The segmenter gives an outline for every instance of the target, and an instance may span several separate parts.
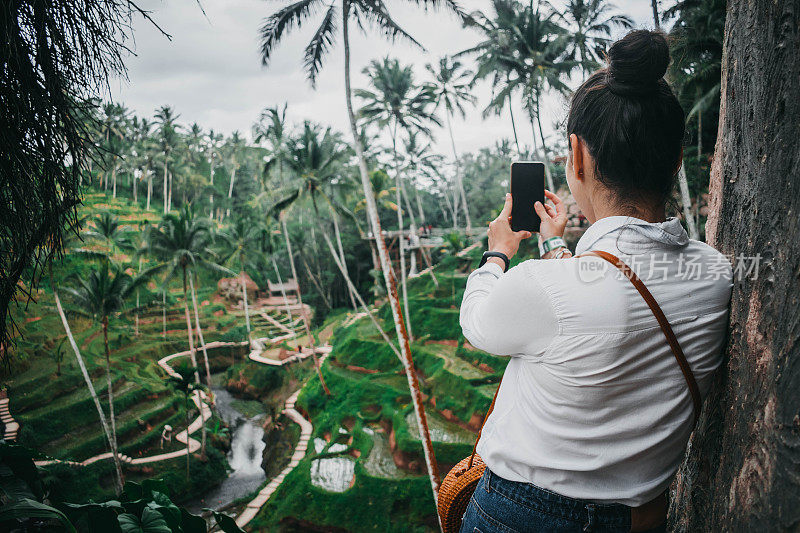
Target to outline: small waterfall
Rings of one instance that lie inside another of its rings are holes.
[[[213,387],[217,408],[221,418],[228,424],[232,432],[231,449],[227,456],[231,472],[228,478],[205,494],[201,500],[190,503],[187,507],[190,511],[198,512],[205,508],[219,509],[235,500],[256,490],[267,477],[261,466],[263,453],[266,445],[263,439],[264,431],[261,425],[263,414],[248,419],[232,406],[233,396],[223,388]]]

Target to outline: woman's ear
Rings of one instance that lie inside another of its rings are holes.
[[[586,176],[584,165],[585,160],[583,150],[584,144],[577,135],[574,133],[570,135],[569,139],[572,155],[572,160],[574,175],[577,180],[584,181]]]

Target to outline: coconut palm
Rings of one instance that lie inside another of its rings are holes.
[[[691,209],[691,199],[685,167],[682,163],[678,173],[678,178],[679,188],[684,214],[686,221],[690,238],[695,239],[699,239],[699,232],[696,221]],[[652,0],[652,4],[653,16],[656,29],[660,29],[661,25],[659,17],[658,4],[657,0]]]
[[[171,183],[168,179],[168,174],[170,158],[170,154],[176,149],[179,143],[178,126],[176,121],[179,117],[170,106],[162,106],[156,113],[155,118],[158,125],[158,143],[163,159],[163,188],[164,214],[167,214],[171,208],[171,194],[172,192]]]
[[[225,275],[233,274],[230,270],[220,265],[214,260],[216,256],[210,247],[212,239],[210,222],[206,219],[197,217],[191,205],[187,204],[176,214],[168,213],[157,227],[153,227],[148,233],[147,240],[142,252],[156,259],[166,272],[164,286],[171,280],[180,275],[183,286],[185,314],[191,354],[194,360],[195,353],[193,335],[188,305],[189,299],[189,273],[201,267]],[[209,387],[211,382],[210,368],[207,357],[205,357],[206,383]],[[191,297],[196,306],[196,293],[192,290]],[[195,360],[192,366],[197,366]]]
[[[236,173],[241,165],[241,158],[240,154],[245,146],[245,139],[240,135],[238,131],[234,131],[231,137],[226,144],[226,148],[228,163],[230,170],[230,177],[228,195],[228,200],[229,204],[226,210],[226,217],[230,217],[230,204],[232,201],[232,197]]]
[[[273,167],[277,169],[279,186],[285,186],[284,177],[284,166],[288,158],[288,148],[291,138],[286,119],[286,115],[288,104],[263,109],[258,121],[253,126],[253,136],[256,143],[266,142],[271,153],[268,169]]]
[[[350,65],[350,22],[354,20],[360,28],[372,24],[389,38],[403,38],[413,43],[418,43],[392,19],[383,0],[344,0],[332,2],[326,5],[322,0],[300,0],[282,8],[267,18],[261,29],[261,52],[262,62],[268,65],[276,46],[287,33],[317,13],[317,8],[326,7],[322,20],[305,50],[305,64],[311,84],[315,85],[317,76],[330,49],[338,36],[337,32],[341,29],[344,57],[345,97],[350,127],[356,153],[360,178],[366,201],[368,218],[378,249],[378,254],[386,283],[388,295],[406,371],[432,487],[434,502],[438,501],[438,491],[439,477],[422,402],[422,397],[413,368],[410,346],[396,291],[388,253],[382,235],[381,226],[371,187],[368,171],[351,98]],[[461,14],[460,6],[452,0],[410,0],[414,5],[437,8],[442,7]]]
[[[82,235],[92,241],[97,242],[106,247],[110,256],[113,256],[122,252],[132,250],[134,246],[133,242],[134,230],[128,226],[122,225],[116,216],[108,212],[102,212],[93,219],[93,227],[82,232]]]
[[[566,95],[570,89],[563,80],[574,67],[576,61],[567,59],[569,40],[568,32],[557,23],[558,13],[545,5],[524,5],[515,0],[493,0],[496,17],[490,18],[480,13],[473,14],[469,19],[469,24],[484,34],[485,39],[475,46],[459,54],[476,54],[478,66],[475,76],[476,80],[491,76],[499,89],[487,110],[499,110],[517,92],[521,93],[524,107],[528,113],[535,145],[536,133],[534,118],[538,124],[544,160],[548,151],[541,123],[541,97],[549,89]],[[551,191],[555,188],[549,168],[549,164],[545,164],[548,186]],[[505,78],[498,78],[496,68],[505,73]]]
[[[67,337],[75,355],[85,383],[95,406],[109,449],[114,450],[114,445],[111,431],[97,393],[87,369],[85,362],[82,356],[71,329],[66,315],[64,311],[53,275],[51,263],[50,268],[50,281],[56,307],[66,333]],[[118,495],[122,492],[123,486],[123,478],[121,468],[117,457],[115,455],[115,490]]]
[[[183,395],[184,401],[186,432],[186,479],[188,483],[190,472],[190,466],[191,450],[190,445],[192,441],[189,434],[191,402],[191,396],[198,393],[203,387],[194,382],[192,376],[197,374],[197,367],[190,367],[186,365],[181,365],[174,368],[175,375],[170,376],[169,382],[173,389]],[[200,405],[200,411],[202,415],[202,405]]]
[[[101,127],[100,131],[103,141],[103,149],[105,158],[110,159],[110,162],[106,162],[106,168],[104,174],[104,189],[107,190],[109,182],[112,181],[112,196],[116,197],[117,172],[119,168],[119,162],[123,147],[123,141],[126,136],[126,123],[128,112],[125,107],[119,104],[111,103],[105,103],[102,108],[103,116],[100,123]],[[107,174],[109,165],[111,168],[111,174],[110,179]]]
[[[427,64],[426,69],[432,74],[435,99],[435,108],[444,107],[447,127],[450,138],[456,172],[455,189],[453,197],[454,208],[454,227],[457,227],[457,219],[459,196],[464,208],[466,227],[467,231],[471,231],[471,221],[468,204],[459,165],[459,160],[453,133],[451,120],[453,115],[458,114],[464,119],[466,115],[465,104],[475,105],[477,99],[472,93],[472,84],[471,80],[473,73],[465,68],[459,60],[445,56],[441,58],[437,65]]]
[[[604,59],[607,48],[611,41],[612,30],[616,27],[623,28],[632,28],[634,24],[631,18],[622,14],[610,14],[617,8],[606,0],[569,0],[560,13],[560,17],[567,25],[570,33],[568,57],[577,60],[577,65],[584,74],[600,68]]]
[[[420,132],[430,135],[429,124],[442,125],[430,109],[434,103],[433,87],[429,85],[415,86],[412,66],[401,67],[398,60],[385,57],[382,61],[374,60],[363,71],[370,80],[373,90],[361,89],[356,91],[355,95],[365,102],[357,114],[380,128],[389,128],[392,141],[392,151],[395,179],[398,229],[401,235],[398,241],[400,260],[402,295],[406,318],[405,322],[409,337],[413,341],[413,336],[407,294],[407,281],[404,244],[404,235],[405,229],[403,220],[402,197],[406,196],[406,204],[410,207],[399,170],[399,157],[397,148],[398,136],[400,128],[407,133]],[[411,232],[416,231],[413,211],[409,209],[409,214],[412,219]]]
[[[247,341],[251,341],[251,331],[245,273],[247,267],[255,267],[255,263],[251,259],[255,258],[254,250],[262,239],[262,233],[260,225],[256,222],[243,217],[237,219],[234,223],[225,228],[217,234],[222,245],[222,264],[232,270],[234,266],[239,268],[244,311],[246,321]]]
[[[68,287],[63,290],[72,296],[73,306],[70,312],[101,322],[104,342],[105,364],[109,410],[109,418],[111,425],[111,450],[118,476],[122,480],[121,466],[119,458],[116,431],[116,424],[111,374],[110,351],[108,339],[109,318],[118,315],[125,307],[125,303],[135,289],[148,279],[147,275],[132,277],[108,259],[100,262],[99,266],[75,277],[76,287]]]

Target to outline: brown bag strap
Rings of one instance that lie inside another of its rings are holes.
[[[694,417],[693,428],[698,423],[702,404],[700,391],[690,366],[681,348],[668,320],[655,299],[642,281],[628,265],[614,255],[605,251],[593,250],[575,257],[591,255],[604,259],[619,269],[634,286],[648,305],[658,322],[662,330],[684,376],[692,398],[694,410]],[[502,378],[493,398],[475,442],[468,466],[471,468],[483,427],[494,408],[502,380]]]

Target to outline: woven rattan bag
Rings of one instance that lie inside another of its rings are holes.
[[[479,432],[472,454],[462,460],[452,468],[443,481],[438,492],[438,512],[444,533],[459,533],[462,520],[473,493],[486,468],[485,464],[476,451],[481,432]],[[614,255],[601,251],[590,251],[581,255],[590,255],[602,258],[616,267],[629,279],[648,305],[656,318],[685,377],[694,405],[695,425],[699,417],[701,404],[699,389],[689,365],[681,349],[669,323],[656,301],[644,284],[628,266]],[[484,420],[484,424],[493,410],[500,386],[499,385]]]

